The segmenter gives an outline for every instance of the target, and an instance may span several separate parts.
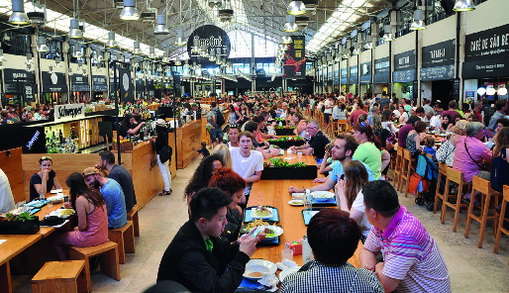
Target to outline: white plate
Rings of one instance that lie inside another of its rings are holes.
[[[292,193],[292,199],[303,199],[305,195],[305,193]]]
[[[54,189],[56,190],[51,190],[50,193],[55,194],[60,193],[64,190],[60,189]]]
[[[60,218],[65,218],[63,219],[70,217],[70,216],[75,214],[75,211],[71,209],[58,209],[53,211],[48,214],[50,216],[56,216]],[[71,214],[63,214],[64,210],[65,211],[67,210],[71,210],[74,212]]]
[[[64,197],[63,193],[62,195],[57,194],[57,195],[46,198],[46,200],[50,201],[51,202],[55,202],[53,203],[63,201]]]
[[[256,219],[270,219],[272,217],[273,213],[272,208],[266,207],[265,208],[270,212],[268,213],[270,214],[261,216],[256,214],[256,208],[252,208],[251,211],[251,218]]]
[[[313,197],[313,198],[318,199],[329,199],[334,197],[336,195],[332,192],[328,191],[313,191],[311,193]]]
[[[302,206],[304,205],[304,201],[303,200],[293,199],[294,200],[290,200],[288,203],[293,206]]]
[[[268,226],[260,226],[257,228],[262,229],[260,232],[261,233],[265,233],[264,229],[267,228],[271,229],[274,233],[270,235],[274,235],[275,236],[267,237],[267,233],[265,239],[273,238],[277,237],[283,234],[283,230],[282,228],[277,226],[270,225]]]
[[[262,278],[264,274],[275,274],[277,270],[277,266],[272,262],[267,260],[259,259],[251,259],[246,265],[245,273],[243,274],[243,278],[244,277],[251,280],[258,280]],[[251,273],[256,273],[254,272],[258,272],[262,274],[261,276],[250,276]]]
[[[297,272],[301,267],[299,266],[295,266],[297,267],[292,267],[284,270],[279,273],[279,278],[282,283],[284,279],[285,278],[290,274]]]

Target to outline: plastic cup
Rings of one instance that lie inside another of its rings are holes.
[[[293,256],[294,252],[293,250],[287,247],[281,251],[282,257],[282,262],[285,259],[287,259],[291,261],[293,260]]]

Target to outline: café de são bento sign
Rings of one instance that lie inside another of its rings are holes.
[[[217,26],[209,25],[205,25],[196,29],[189,37],[187,43],[187,50],[189,57],[190,55],[191,62],[195,62],[203,64],[209,62],[208,58],[203,58],[198,50],[200,49],[206,52],[210,55],[213,55],[217,58],[228,59],[231,49],[231,43],[229,37],[226,32]]]

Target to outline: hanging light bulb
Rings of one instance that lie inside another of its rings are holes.
[[[475,10],[475,6],[473,2],[473,0],[456,0],[455,4],[453,8],[453,11],[460,12],[466,12]]]
[[[117,42],[115,40],[115,32],[110,31],[109,33],[108,31],[108,41],[106,45],[108,47],[113,48],[118,46]]]
[[[46,39],[42,36],[39,36],[38,39],[38,44],[37,51],[41,53],[44,53],[49,51],[49,49],[46,43]]]
[[[178,46],[184,46],[188,43],[184,40],[183,34],[184,36],[182,27],[179,27],[177,33],[177,39],[175,44]]]
[[[166,35],[170,33],[167,27],[166,26],[166,15],[164,14],[159,14],[158,16],[157,14],[156,28],[155,26],[154,34],[159,35]]]
[[[424,30],[427,28],[424,22],[423,10],[421,9],[416,9],[414,12],[414,18],[412,24],[411,22],[410,30]]]
[[[287,45],[292,43],[292,38],[289,36],[283,36],[281,42],[281,44]]]
[[[155,48],[151,46],[150,49],[149,54],[149,58],[155,59],[157,57],[155,53]]]
[[[140,20],[140,15],[138,11],[135,6],[135,0],[124,0],[124,6],[121,12],[120,17],[121,20],[130,21]]]
[[[287,9],[287,14],[290,15],[301,15],[306,14],[306,9],[305,5],[302,1],[298,0],[297,1],[293,0],[295,1],[291,1]]]
[[[295,16],[293,15],[287,15],[287,21],[284,25],[283,30],[285,32],[296,32],[298,31],[298,27],[295,22]]]
[[[9,23],[19,25],[25,25],[30,23],[30,21],[27,15],[24,10],[24,1],[22,0],[12,0],[12,9],[13,11],[9,18]]]
[[[133,54],[135,55],[139,55],[141,54],[140,43],[139,41],[134,41],[134,45],[133,48],[134,46]]]
[[[70,22],[70,27],[68,37],[72,39],[79,39],[83,38],[83,32],[80,30],[79,25],[79,20],[77,19],[71,19]]]
[[[210,54],[209,61],[214,62],[217,60],[216,55],[216,54],[215,50],[212,50]]]
[[[384,34],[382,38],[382,40],[386,42],[393,41],[394,41],[394,37],[392,33],[392,29],[391,25],[385,25],[384,28]]]
[[[182,65],[181,61],[179,57],[177,57],[175,61],[175,66],[181,66]]]

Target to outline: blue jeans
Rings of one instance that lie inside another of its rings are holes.
[[[221,142],[223,138],[223,133],[221,128],[219,126],[218,128],[214,128],[209,131],[211,132],[209,132],[212,143],[216,141],[216,138]]]

